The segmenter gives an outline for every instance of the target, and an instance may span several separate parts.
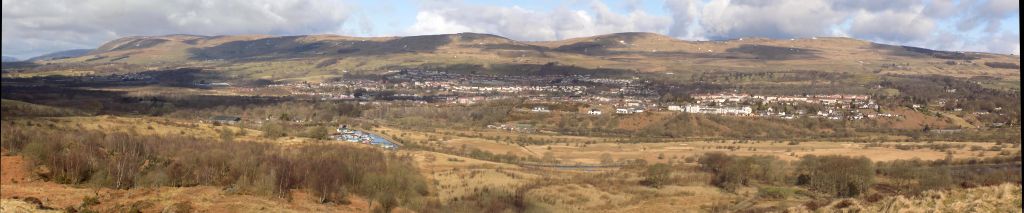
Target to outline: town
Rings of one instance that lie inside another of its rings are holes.
[[[322,100],[350,100],[364,103],[378,101],[409,101],[416,104],[451,104],[466,105],[489,101],[513,99],[524,99],[527,105],[537,105],[529,110],[540,113],[551,112],[544,105],[559,103],[583,103],[592,106],[570,112],[599,116],[606,115],[624,115],[654,111],[742,116],[775,117],[785,119],[805,117],[838,120],[854,120],[899,116],[881,112],[879,105],[866,94],[825,94],[780,96],[776,95],[754,95],[743,93],[724,93],[692,94],[687,102],[663,101],[650,81],[634,78],[598,77],[587,75],[553,76],[504,76],[476,74],[458,74],[441,71],[411,70],[393,70],[380,77],[372,78],[346,78],[328,82],[303,82],[272,84],[266,87],[291,96]],[[244,91],[257,91],[257,89],[248,89]]]
[[[577,103],[583,107],[576,109],[562,109],[562,113],[577,113],[595,116],[623,116],[647,112],[666,112],[788,119],[805,118],[820,118],[832,120],[851,120],[889,118],[897,118],[902,116],[889,112],[868,94],[811,94],[771,95],[746,93],[736,90],[713,92],[693,93],[674,100],[664,100],[658,86],[645,78],[585,75],[505,75],[469,74],[430,70],[405,69],[384,71],[381,75],[347,76],[319,82],[274,82],[263,85],[236,84],[210,80],[192,80],[188,82],[177,82],[178,85],[216,91],[223,91],[242,96],[258,97],[265,96],[325,101],[350,101],[362,104],[388,104],[395,103],[419,105],[468,105],[503,100],[522,100],[525,110],[536,113],[547,113],[558,110],[547,109],[553,104]],[[144,72],[134,74],[88,75],[59,78],[46,78],[29,81],[8,83],[30,85],[48,83],[61,83],[69,86],[108,85],[138,85],[155,84],[166,80],[167,76],[153,76]],[[903,107],[911,109],[961,112],[960,108],[945,109],[944,105],[957,100],[941,98],[926,104],[909,104]],[[970,112],[978,115],[992,113],[987,111]]]

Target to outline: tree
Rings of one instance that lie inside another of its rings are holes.
[[[329,135],[329,131],[328,128],[322,125],[318,125],[309,129],[308,129],[305,136],[310,138],[319,139],[327,139]]]
[[[860,157],[856,158],[852,157],[834,155],[832,156],[819,156],[809,155],[802,158],[798,163],[797,169],[799,174],[798,183],[806,186],[815,191],[831,194],[842,197],[851,197],[856,196],[865,191],[872,185],[875,171],[872,162],[865,157]]]
[[[659,163],[649,166],[643,174],[645,178],[640,182],[644,185],[656,188],[659,188],[664,185],[668,182],[671,176],[671,168],[669,165],[662,163]]]
[[[284,129],[284,125],[281,124],[276,122],[270,122],[263,124],[260,129],[263,133],[263,136],[269,138],[275,138],[282,137],[286,135],[286,131]]]
[[[728,191],[734,191],[741,186],[749,186],[752,182],[775,183],[782,182],[785,176],[786,168],[789,164],[773,156],[732,156],[723,154],[719,152],[706,153],[699,161],[702,169],[713,174],[712,184]]]

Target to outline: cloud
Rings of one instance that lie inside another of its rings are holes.
[[[416,16],[416,22],[404,32],[410,35],[468,32],[492,33],[519,40],[552,40],[612,33],[636,31],[645,32],[663,32],[671,23],[671,18],[651,15],[635,7],[628,14],[621,14],[614,12],[603,3],[599,1],[592,1],[589,5],[589,10],[576,9],[556,8],[550,11],[541,11],[525,9],[517,6],[507,7],[488,6],[467,4],[459,2],[445,2],[441,4],[429,4],[418,12]]]
[[[838,0],[833,2],[832,6],[837,10],[842,11],[859,10],[863,10],[871,12],[894,11],[898,12],[912,10],[923,5],[922,0],[877,0],[873,1],[869,0]]]
[[[855,16],[849,31],[853,36],[858,38],[903,43],[922,40],[928,38],[935,28],[935,24],[933,20],[916,12],[903,12],[885,11],[877,13],[870,13],[862,12]]]
[[[113,0],[3,0],[3,53],[24,58],[53,51],[80,48],[93,48],[104,42],[115,38],[134,35],[191,34],[211,35],[256,33],[277,35],[335,33],[364,36],[434,34],[468,32],[491,33],[519,40],[553,40],[621,32],[655,32],[689,40],[730,39],[745,37],[764,37],[780,39],[819,36],[846,36],[874,41],[948,50],[992,51],[1002,53],[1019,52],[1019,27],[1011,25],[1019,20],[1019,2],[1015,0],[888,0],[884,1],[838,0],[628,0],[611,5],[601,0],[569,0],[558,3],[542,2],[548,8],[538,7],[536,2],[526,1],[523,7],[457,0],[423,0],[414,5],[386,0],[362,2],[363,10],[356,9],[346,0],[223,0],[217,1],[195,0],[139,1]]]
[[[93,48],[105,41],[119,37],[141,35],[184,34],[218,35],[225,34],[301,34],[338,32],[351,12],[344,2],[329,0],[303,1],[299,0],[230,0],[214,1],[192,0],[144,1],[106,0],[3,0],[3,53],[25,57],[69,48]]]
[[[955,0],[933,0],[930,4],[925,7],[924,14],[931,17],[940,18],[947,18],[956,15],[958,5],[959,6]]]
[[[671,15],[672,20],[672,24],[669,29],[669,36],[682,37],[690,38],[694,37],[691,28],[695,27],[693,22],[697,13],[698,2],[695,0],[666,0],[664,7]]]
[[[1002,32],[984,40],[989,41],[987,45],[986,44],[987,51],[997,52],[1004,53],[1010,53],[1018,55],[1020,54],[1020,32]]]
[[[981,26],[985,26],[984,31],[990,33],[994,33],[999,31],[1000,25],[1002,20],[1017,14],[1019,20],[1019,2],[1016,0],[983,0],[977,1],[963,0],[960,5],[966,13],[957,26],[960,31],[967,31],[975,29]]]
[[[828,1],[822,0],[710,0],[704,1],[666,0],[663,7],[674,20],[669,30],[670,35],[681,38],[699,38],[716,40],[746,37],[789,38],[819,36],[846,36],[874,41],[948,50],[966,50],[1005,53],[1019,52],[1019,38],[1013,39],[1012,35],[1019,35],[1019,27],[1008,28],[1003,22],[1019,17],[1019,2],[1015,0],[902,0],[880,1],[845,0]]]
[[[820,0],[776,0],[766,1],[746,0],[740,1],[718,0],[712,0],[703,7],[700,22],[706,36],[711,39],[724,39],[746,37],[789,38],[828,35],[832,27],[837,25],[843,20],[841,14],[832,9],[832,5]]]
[[[407,30],[415,34],[442,34],[451,33],[468,32],[473,31],[473,29],[456,22],[447,20],[443,14],[435,11],[422,11],[417,13],[416,18],[416,23]]]

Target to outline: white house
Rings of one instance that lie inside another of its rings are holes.
[[[617,114],[632,114],[634,111],[632,109],[622,108],[617,108],[616,111]]]
[[[683,107],[676,105],[670,105],[669,107],[668,105],[668,110],[671,111],[682,111],[684,110]]]
[[[603,113],[600,110],[596,109],[590,109],[588,112],[589,115],[600,115]]]
[[[701,107],[698,105],[686,105],[683,111],[689,113],[700,113],[701,111]]]
[[[543,113],[550,112],[550,111],[547,107],[543,106],[536,106],[531,110],[534,112],[539,112]]]

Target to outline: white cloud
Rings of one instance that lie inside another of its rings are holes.
[[[1010,53],[1018,55],[1020,54],[1020,36],[1019,32],[1003,32],[984,39],[986,41],[988,41],[986,45],[987,51],[997,52],[1004,53]]]
[[[981,26],[985,26],[984,31],[988,33],[995,33],[999,31],[1000,25],[1002,20],[1015,14],[1019,17],[1019,2],[1016,0],[978,0],[976,1],[966,0],[961,1],[961,9],[966,13],[957,26],[960,31],[967,31],[975,29]]]
[[[525,9],[517,6],[509,7],[486,6],[465,4],[458,2],[447,2],[443,4],[431,4],[420,10],[413,25],[404,32],[411,35],[422,34],[453,33],[469,31],[483,33],[492,33],[519,40],[552,40],[612,33],[633,31],[652,32],[663,32],[671,22],[671,18],[651,15],[641,10],[636,9],[626,14],[615,13],[603,3],[598,1],[592,1],[588,10],[574,10],[559,8],[548,11],[540,11]]]
[[[409,28],[409,32],[414,32],[418,34],[445,34],[465,32],[473,31],[473,29],[455,22],[449,21],[441,14],[430,11],[419,11],[416,16],[416,21],[414,25]]]
[[[226,34],[295,34],[326,33],[339,31],[351,12],[344,2],[333,0],[302,1],[298,0],[229,0],[213,1],[191,0],[143,1],[113,0],[3,0],[3,53],[25,57],[69,48],[92,48],[105,41],[119,37],[139,35],[186,34],[217,35]]]
[[[857,10],[861,10],[873,12],[892,11],[899,12],[911,10],[922,6],[924,2],[920,0],[847,0],[834,0],[832,6],[837,10],[844,11]]]
[[[519,40],[553,40],[621,32],[656,32],[684,39],[730,39],[742,37],[786,38],[820,36],[850,36],[855,38],[948,50],[988,51],[1006,53],[1019,51],[1019,27],[1010,27],[1004,22],[1019,17],[1019,2],[1015,0],[903,0],[881,1],[846,0],[645,0],[662,2],[662,11],[652,11],[640,0],[623,1],[618,4],[607,4],[599,0],[572,0],[544,9],[469,3],[458,0],[427,0],[420,2],[418,10],[409,12],[388,7],[409,7],[413,5],[381,0],[370,4],[365,11],[354,10],[346,0],[223,0],[217,1],[193,0],[140,1],[120,0],[3,0],[3,53],[24,58],[47,52],[77,48],[93,48],[101,43],[115,38],[134,35],[187,34],[209,35],[254,33],[284,35],[293,34],[335,33],[374,36],[378,31],[390,34],[411,35],[474,32],[495,34]],[[413,20],[410,25],[392,19],[380,20],[381,13]]]
[[[922,40],[929,37],[935,28],[935,24],[933,20],[916,12],[903,12],[883,11],[885,12],[873,13],[862,12],[855,16],[849,31],[855,37],[865,39],[877,40],[891,42],[899,42],[903,43]]]
[[[1019,38],[1013,39],[1012,35],[1019,35],[1019,28],[1002,29],[1004,20],[1019,16],[1019,2],[1015,0],[907,0],[881,1],[843,0],[832,1],[818,0],[709,0],[702,4],[678,0],[666,0],[665,7],[676,23],[670,28],[671,36],[686,38],[732,39],[742,37],[788,38],[818,36],[848,36],[860,39],[946,50],[966,50],[1004,53],[1019,52]],[[979,26],[984,26],[982,33],[974,32]],[[687,24],[694,18],[699,25]],[[695,6],[700,12],[691,12]]]
[[[959,6],[955,0],[932,0],[932,2],[928,5],[925,8],[924,14],[932,17],[941,18],[947,18],[957,14],[958,6]]]
[[[831,5],[823,1],[815,0],[776,0],[768,2],[762,1],[744,1],[712,0],[704,6],[700,20],[701,25],[708,38],[717,39],[748,37],[787,38],[829,35],[831,27],[837,25],[843,20],[843,16],[832,9]]]
[[[695,37],[692,29],[696,27],[694,23],[695,18],[698,14],[697,10],[699,2],[695,0],[666,0],[664,7],[671,14],[672,24],[669,29],[669,35],[671,36],[687,38],[693,38]]]

